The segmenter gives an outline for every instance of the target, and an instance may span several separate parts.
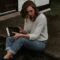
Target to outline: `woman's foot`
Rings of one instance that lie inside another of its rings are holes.
[[[11,55],[6,54],[4,57],[4,59],[9,59],[14,57]]]
[[[13,56],[13,54],[9,51],[7,51],[7,53],[3,58],[3,60],[12,60]]]

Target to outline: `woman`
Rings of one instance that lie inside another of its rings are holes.
[[[39,14],[35,4],[31,1],[27,1],[23,4],[21,12],[21,15],[24,19],[24,28],[23,30],[20,26],[20,32],[22,33],[13,32],[11,32],[15,34],[15,35],[11,37],[7,37],[6,42],[6,48],[7,52],[3,59],[4,60],[6,60],[12,58],[14,54],[16,54],[17,51],[23,46],[36,50],[44,50],[44,48],[45,48],[48,37],[47,26],[47,20],[44,14],[41,13]]]

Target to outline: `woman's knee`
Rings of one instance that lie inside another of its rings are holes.
[[[6,40],[14,40],[14,38],[12,37],[7,37]]]
[[[10,36],[8,36],[7,39],[14,39],[14,37]]]
[[[24,38],[19,38],[16,40],[22,43],[26,42],[28,40]]]

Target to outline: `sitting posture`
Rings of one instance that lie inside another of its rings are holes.
[[[39,13],[39,12],[35,4],[31,1],[25,1],[27,2],[23,2],[25,3],[23,4],[21,12],[20,12],[22,17],[24,18],[24,28],[21,28],[20,26],[20,32],[19,33],[15,32],[11,32],[15,35],[13,36],[8,36],[6,39],[6,50],[7,52],[5,56],[4,54],[3,60],[8,60],[12,58],[14,57],[12,56],[16,54],[18,50],[20,50],[22,46],[27,47],[31,49],[39,51],[37,50],[41,51],[44,50],[45,46],[46,48],[46,43],[48,39],[47,25],[47,20],[44,14],[43,13]]]

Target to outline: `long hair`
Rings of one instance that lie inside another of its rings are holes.
[[[26,8],[27,9],[30,5],[35,11],[35,18],[36,18],[38,14],[38,10],[35,4],[36,3],[34,3],[31,1],[28,1],[24,2],[24,3],[22,7],[21,12],[20,12],[22,17],[25,18],[27,14]]]

